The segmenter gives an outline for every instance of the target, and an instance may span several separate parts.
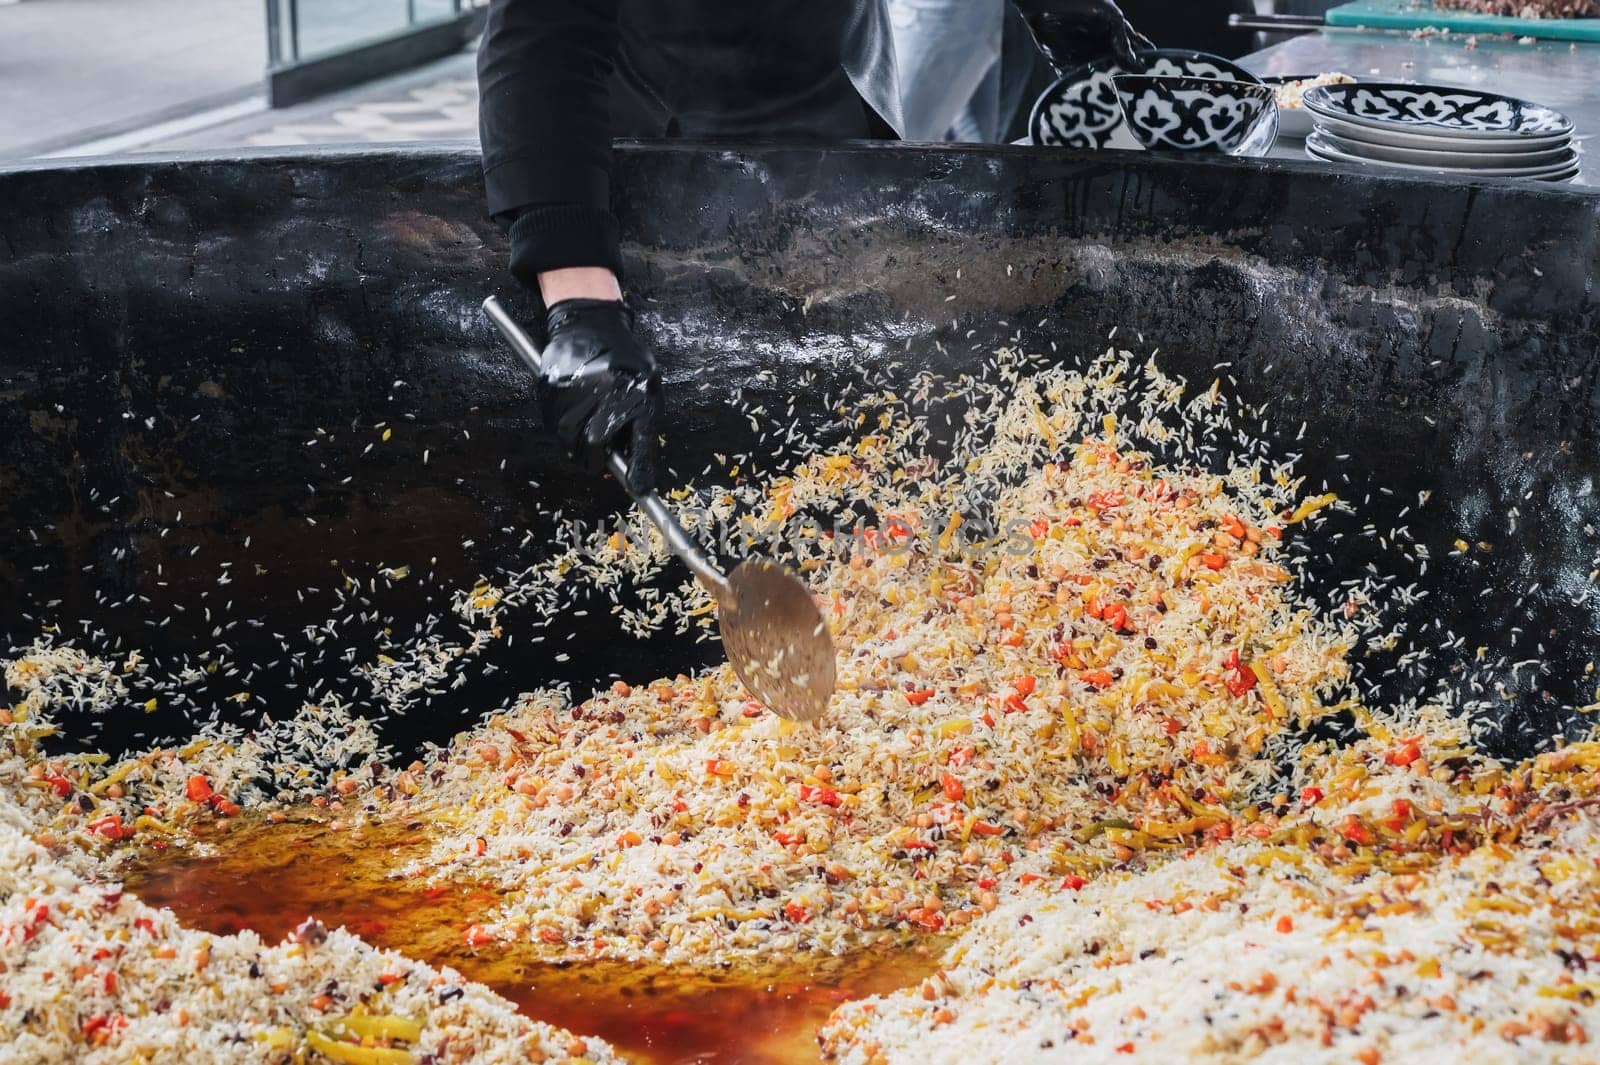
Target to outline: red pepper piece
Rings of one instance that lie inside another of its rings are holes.
[[[1125,494],[1120,491],[1112,491],[1108,492],[1096,492],[1089,495],[1086,500],[1086,505],[1098,513],[1121,506],[1125,501]]]
[[[1108,670],[1097,669],[1082,672],[1079,676],[1083,683],[1098,690],[1102,690],[1108,687],[1113,683],[1115,678]]]
[[[802,801],[833,807],[841,806],[842,799],[838,792],[830,788],[801,784],[799,796]]]
[[[1374,836],[1369,828],[1353,815],[1348,815],[1340,825],[1340,833],[1343,838],[1351,842],[1364,846],[1371,845],[1374,841]]]
[[[1421,750],[1418,740],[1408,740],[1397,750],[1387,755],[1386,760],[1389,764],[1399,767],[1407,767],[1421,758]]]

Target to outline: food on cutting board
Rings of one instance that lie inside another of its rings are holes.
[[[1307,78],[1284,82],[1275,86],[1276,102],[1279,108],[1293,110],[1302,108],[1304,94],[1312,89],[1320,86],[1352,83],[1357,80],[1350,75],[1338,72],[1330,72]]]
[[[1434,0],[1435,7],[1471,11],[1492,15],[1528,18],[1585,18],[1600,17],[1600,0]]]

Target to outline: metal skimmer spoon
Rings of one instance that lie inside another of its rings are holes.
[[[634,496],[635,502],[662,534],[669,549],[708,587],[716,601],[722,638],[728,658],[742,682],[759,701],[784,718],[809,722],[821,717],[835,688],[836,666],[833,643],[818,606],[804,583],[790,570],[770,560],[746,559],[726,576],[680,524],[658,494],[651,492]],[[492,295],[483,302],[484,312],[535,374],[541,373],[541,352]],[[625,461],[614,451],[608,455],[608,467],[619,484],[627,485]]]

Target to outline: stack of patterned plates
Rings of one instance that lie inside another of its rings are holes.
[[[1572,143],[1573,127],[1568,117],[1544,105],[1474,90],[1401,84],[1361,83],[1318,87],[1304,94],[1303,105],[1312,116],[1315,128],[1306,141],[1306,153],[1314,158],[1415,170],[1559,181],[1571,180],[1578,172],[1578,154]]]

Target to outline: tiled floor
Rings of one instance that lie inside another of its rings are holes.
[[[245,137],[245,143],[256,146],[354,142],[371,143],[470,138],[477,134],[477,97],[475,81],[471,78],[445,77],[430,84],[408,90],[398,99],[362,102],[326,113],[294,118]]]
[[[440,140],[476,140],[477,134],[475,55],[470,48],[422,67],[285,109],[266,111],[220,125],[151,143],[147,150],[200,150],[245,146],[280,146],[409,142]]]

